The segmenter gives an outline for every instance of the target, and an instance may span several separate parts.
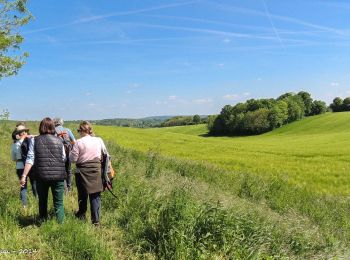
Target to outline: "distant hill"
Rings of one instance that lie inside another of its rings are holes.
[[[147,117],[138,119],[122,118],[107,119],[97,120],[91,120],[91,123],[98,125],[114,126],[131,127],[141,128],[158,127],[165,121],[174,116],[153,116],[151,117]]]

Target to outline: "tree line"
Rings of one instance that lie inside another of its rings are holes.
[[[208,122],[207,119],[207,117],[202,117],[199,115],[196,115],[192,116],[176,116],[168,119],[162,123],[161,124],[160,126],[163,127],[182,126],[187,125],[191,125],[204,124]]]
[[[308,92],[302,91],[296,94],[294,93],[286,93],[280,96],[276,99],[252,99],[248,100],[244,103],[239,103],[233,106],[227,105],[223,107],[220,114],[216,116],[209,116],[208,123],[209,134],[214,135],[252,135],[261,134],[282,126],[282,125],[293,122],[307,116],[311,116],[321,114],[327,112],[327,106],[325,102],[318,100],[313,100]]]
[[[330,105],[330,109],[334,112],[341,112],[350,111],[350,97],[348,97],[343,100],[342,98],[338,97],[336,97]]]

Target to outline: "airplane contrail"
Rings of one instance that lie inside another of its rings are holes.
[[[268,18],[270,22],[272,28],[277,38],[282,46],[282,47],[286,48],[285,47],[281,38],[276,28],[272,19],[266,3],[265,0],[262,0],[262,2],[264,6],[266,15]]]
[[[331,32],[338,35],[343,35],[341,36],[347,35],[343,30],[335,28],[325,26],[308,22],[298,19],[290,17],[272,14],[270,13],[271,18],[296,24],[305,26],[326,31]],[[246,8],[239,7],[231,5],[221,4],[211,1],[206,1],[209,2],[216,6],[226,10],[230,10],[242,13],[258,16],[266,16],[266,13],[257,10]]]
[[[88,17],[83,18],[59,25],[46,27],[32,30],[23,32],[23,34],[29,34],[39,32],[48,31],[66,27],[79,24],[86,23],[103,19],[112,17],[125,16],[136,14],[145,13],[153,11],[172,8],[189,5],[197,3],[203,0],[193,0],[195,1],[190,1],[179,3],[164,5],[152,7],[141,9],[122,12],[116,12]]]

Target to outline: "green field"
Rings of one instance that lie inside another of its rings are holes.
[[[248,137],[207,137],[205,125],[167,128],[141,129],[95,126],[96,133],[105,139],[117,173],[114,190],[119,199],[115,199],[108,193],[103,193],[102,204],[101,227],[97,229],[86,223],[74,218],[74,212],[77,208],[77,197],[76,190],[65,198],[66,219],[64,225],[58,225],[54,218],[40,224],[37,219],[37,201],[29,195],[29,208],[26,212],[20,206],[18,181],[14,169],[14,163],[9,160],[10,134],[14,122],[0,125],[0,162],[2,171],[0,175],[0,249],[13,250],[12,254],[1,254],[0,258],[16,259],[312,259],[349,258],[350,234],[350,212],[348,162],[350,113],[335,113],[304,119],[264,135]],[[36,249],[33,255],[20,254],[18,249]],[[37,129],[37,123],[30,123],[30,129]],[[69,125],[74,130],[76,125]]]
[[[204,163],[213,164],[231,171],[255,173],[260,176],[275,175],[282,177],[297,185],[306,187],[316,192],[346,196],[350,194],[350,173],[349,169],[350,155],[349,151],[350,141],[350,113],[327,114],[308,118],[291,124],[264,135],[247,137],[204,137],[207,131],[205,125],[150,129],[140,129],[96,126],[96,132],[103,137],[116,142],[122,146],[146,152],[150,148],[160,150],[162,155],[179,157]]]

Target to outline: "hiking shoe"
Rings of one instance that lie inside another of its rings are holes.
[[[79,213],[81,212],[76,212],[75,215],[75,217],[81,220],[86,221],[86,217],[85,214]]]
[[[92,223],[94,227],[98,228],[101,227],[99,222],[94,222],[96,223]]]

